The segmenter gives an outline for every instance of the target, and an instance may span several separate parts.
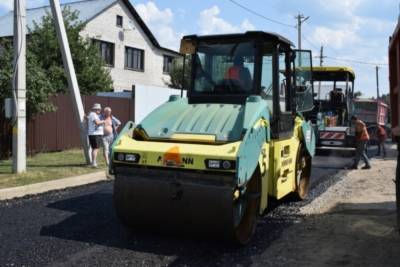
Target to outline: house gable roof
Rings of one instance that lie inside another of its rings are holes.
[[[114,4],[118,2],[118,0],[84,0],[65,4],[60,5],[62,6],[69,6],[73,10],[79,11],[78,18],[81,22],[87,23],[95,17]],[[181,55],[175,51],[161,46],[155,37],[132,5],[129,0],[121,0],[126,6],[135,19],[142,29],[145,34],[149,39],[152,44],[158,49],[162,50],[175,55]],[[46,15],[46,12],[51,12],[50,8],[49,6],[39,7],[40,8],[27,9],[27,21],[26,19],[27,28],[33,28],[35,22],[40,22],[42,17]],[[0,37],[6,37],[13,36],[13,11],[9,11],[6,15],[0,17]]]

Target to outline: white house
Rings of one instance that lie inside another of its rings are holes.
[[[175,51],[162,47],[129,1],[130,0],[84,0],[63,5],[79,12],[79,20],[85,23],[84,29],[80,34],[84,37],[89,38],[98,45],[102,56],[106,63],[106,67],[110,69],[111,76],[114,82],[114,91],[120,91],[131,90],[133,85],[165,86],[169,79],[169,72],[171,67],[172,59],[180,55]],[[10,12],[4,16],[0,17],[0,37],[8,37],[13,35],[13,13]],[[42,17],[46,14],[46,10],[50,11],[50,7],[42,7],[27,10],[27,26],[33,26],[33,21],[40,22]]]

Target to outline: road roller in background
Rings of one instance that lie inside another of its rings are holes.
[[[311,51],[294,50],[291,42],[283,37],[273,33],[254,31],[238,34],[200,36],[194,35],[182,37],[181,52],[188,58],[191,81],[186,97],[172,95],[167,102],[154,110],[137,125],[131,122],[126,125],[114,143],[112,151],[113,160],[109,172],[114,175],[114,199],[116,212],[121,222],[130,228],[183,233],[205,234],[215,238],[220,237],[245,245],[254,233],[258,216],[263,214],[268,205],[268,197],[280,199],[291,193],[300,200],[306,197],[310,182],[311,164],[315,149],[315,137],[311,124],[304,119],[301,113],[313,109],[312,60]]]
[[[313,79],[316,90],[314,101],[314,109],[310,112],[306,112],[305,117],[310,119],[314,124],[316,132],[316,139],[317,150],[330,150],[334,149],[345,150],[354,150],[355,136],[351,126],[351,116],[354,115],[354,89],[355,73],[350,67],[342,66],[319,66],[313,68]]]

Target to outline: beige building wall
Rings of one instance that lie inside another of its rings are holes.
[[[131,14],[126,6],[120,0],[113,5],[88,22],[81,34],[81,36],[88,38],[110,42],[114,44],[114,67],[106,67],[109,69],[114,82],[114,89],[116,92],[126,90],[131,90],[132,86],[136,84],[158,86],[166,86],[170,75],[163,73],[163,56],[168,55],[175,56],[167,51],[161,50],[154,46]],[[138,71],[125,68],[125,48],[126,46],[145,50],[144,71]],[[116,15],[123,16],[123,28],[116,26]]]

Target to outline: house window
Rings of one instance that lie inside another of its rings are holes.
[[[172,56],[164,55],[163,62],[163,71],[164,73],[168,73],[169,74],[171,72],[172,68],[173,57]]]
[[[116,26],[121,27],[123,27],[123,17],[119,15],[117,15],[116,18]]]
[[[113,43],[97,40],[93,40],[93,43],[99,48],[100,54],[106,65],[109,66],[113,67],[114,65],[114,45]]]
[[[126,68],[134,70],[144,71],[144,50],[135,48],[127,47],[125,49],[125,68]]]

